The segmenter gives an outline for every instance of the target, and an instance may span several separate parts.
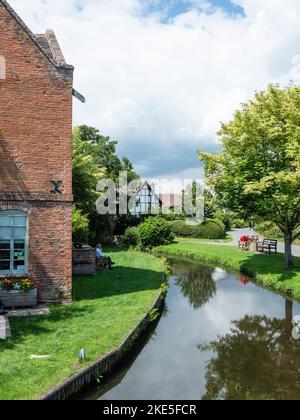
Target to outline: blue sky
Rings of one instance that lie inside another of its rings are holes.
[[[227,11],[231,13],[242,13],[243,11],[243,9],[242,8],[238,6],[233,4],[230,0],[212,0],[211,3],[217,6],[219,6],[223,8]]]
[[[194,8],[197,1],[193,0],[145,0],[145,14],[153,12],[161,11],[165,11],[166,15],[166,21],[173,18]],[[230,0],[207,0],[212,6],[219,7],[225,10],[228,14],[233,15],[244,14],[243,9],[239,6],[235,4]]]
[[[85,105],[74,100],[74,125],[87,124],[98,128],[103,135],[111,137],[119,142],[118,152],[132,160],[138,173],[145,178],[197,178],[203,176],[196,150],[217,151],[219,147],[216,133],[220,127],[220,121],[230,121],[235,110],[252,97],[255,90],[265,89],[270,82],[285,84],[292,80],[300,84],[300,0],[234,0],[244,7],[245,12],[227,0],[147,0],[47,0],[8,0],[35,33],[42,33],[49,27],[54,29],[68,62],[75,66],[74,87],[88,99]],[[194,11],[201,4],[206,10],[202,13],[184,13],[192,7]],[[216,13],[218,7],[223,9],[226,13]],[[81,4],[81,9],[75,8],[76,4]],[[179,14],[181,19],[172,19]]]

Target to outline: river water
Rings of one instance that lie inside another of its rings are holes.
[[[145,336],[140,346],[130,360],[112,376],[104,379],[101,385],[84,396],[84,399],[121,400],[209,400],[220,399],[224,400],[271,399],[300,399],[300,342],[292,339],[292,315],[300,315],[300,305],[257,286],[246,277],[227,272],[219,268],[204,267],[191,262],[171,261],[174,273],[169,279],[170,288],[166,301],[166,308],[156,327]]]

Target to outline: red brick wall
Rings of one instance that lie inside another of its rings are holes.
[[[0,53],[6,59],[6,80],[0,80],[0,210],[8,208],[21,210],[25,207],[29,213],[29,277],[39,284],[39,295],[41,300],[48,301],[70,300],[71,294],[72,247],[71,232],[72,173],[71,166],[72,144],[71,140],[72,124],[72,69],[55,67],[39,49],[26,33],[0,3]],[[51,180],[63,180],[62,194],[58,196],[51,195]]]

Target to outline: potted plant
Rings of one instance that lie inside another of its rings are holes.
[[[239,246],[242,251],[247,251],[249,250],[250,242],[250,237],[246,235],[242,235],[239,242]]]
[[[27,278],[26,279],[18,280],[6,279],[0,280],[0,300],[3,304],[5,308],[18,308],[33,307],[37,306],[37,289],[33,282]]]

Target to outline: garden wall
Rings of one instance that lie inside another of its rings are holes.
[[[96,253],[94,248],[90,247],[85,247],[81,249],[74,249],[73,252],[73,275],[75,276],[94,275],[96,274]]]

